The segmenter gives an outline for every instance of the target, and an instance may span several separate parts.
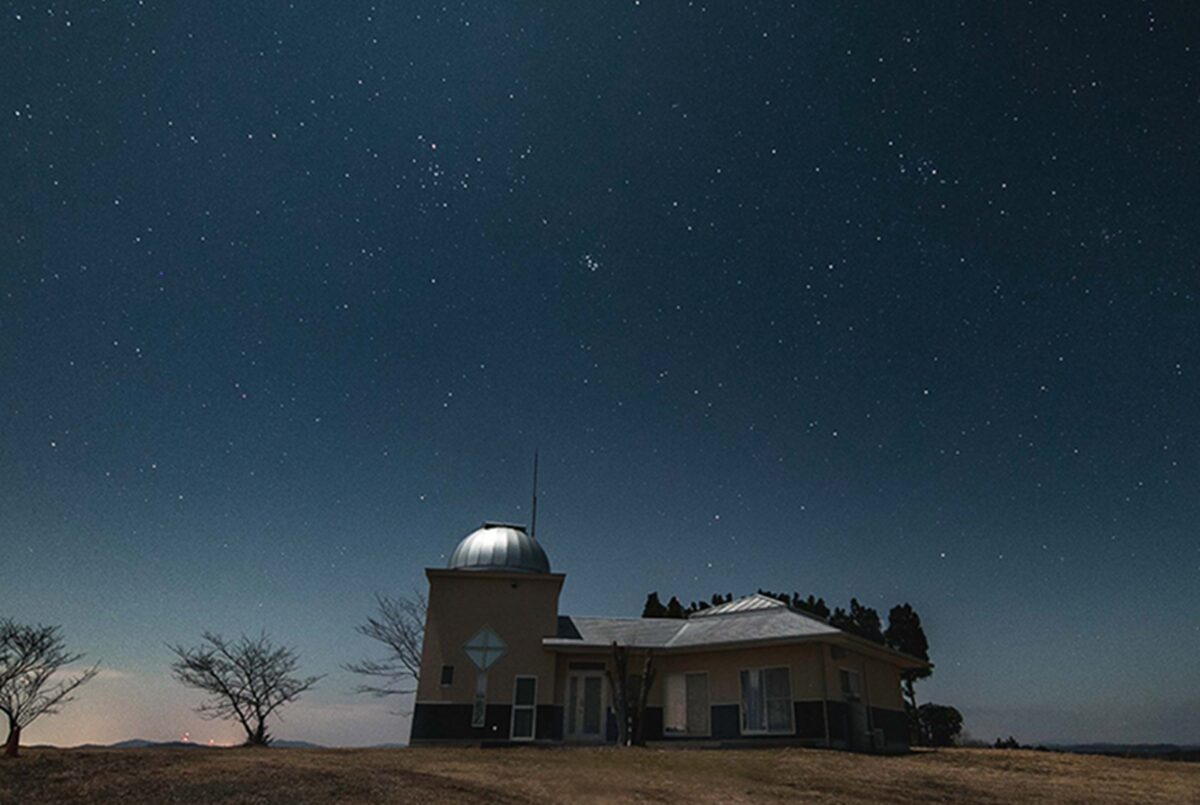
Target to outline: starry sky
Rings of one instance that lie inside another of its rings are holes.
[[[1200,15],[1178,3],[440,2],[187,4],[146,2],[8,4],[0,25],[0,616],[53,623],[106,670],[64,715],[35,723],[26,740],[71,743],[131,738],[234,741],[237,729],[194,716],[197,696],[169,679],[167,642],[196,642],[201,630],[269,632],[300,650],[305,671],[330,675],[285,717],[278,736],[353,746],[405,739],[402,704],[359,697],[341,664],[375,652],[352,628],[372,611],[374,593],[407,594],[483,519],[528,520],[532,451],[542,451],[538,535],[565,582],[564,613],[636,616],[649,590],[688,599],[768,588],[887,608],[909,600],[925,620],[937,669],[918,696],[959,706],[974,737],[1036,740],[1195,741],[1200,653],[1200,229],[1195,225],[1200,156]]]

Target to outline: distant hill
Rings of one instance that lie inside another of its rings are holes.
[[[129,739],[105,746],[101,745],[89,745],[89,748],[137,749],[138,748],[204,748],[200,745],[192,742],[178,741],[156,742],[143,739]]]
[[[35,744],[27,748],[84,750],[93,749],[131,749],[154,748],[176,748],[189,749],[206,747],[200,744],[190,742],[178,741],[156,742],[143,739],[130,739],[110,744],[87,743],[70,747],[60,747],[44,744]]]
[[[110,744],[100,744],[90,743],[72,747],[74,749],[172,749],[176,748],[185,749],[226,748],[228,747],[213,747],[205,743],[181,741],[152,741],[144,739],[128,739]],[[316,749],[325,748],[320,745],[305,741],[297,740],[276,740],[271,744],[271,748],[290,749]]]
[[[1162,760],[1173,760],[1193,762],[1200,762],[1200,745],[1179,745],[1167,743],[1144,744],[1091,743],[1087,744],[1048,744],[1047,747],[1053,750],[1081,754],[1103,755],[1136,758],[1150,758]]]

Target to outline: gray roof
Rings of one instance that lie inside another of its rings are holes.
[[[842,635],[842,631],[817,618],[794,610],[780,602],[761,595],[755,595],[692,614],[687,620],[662,618],[626,619],[560,616],[556,637],[543,640],[548,647],[591,647],[606,648],[614,642],[632,647],[672,649],[693,648],[750,642],[810,638],[826,635]]]
[[[492,523],[485,523],[481,528],[466,536],[459,544],[451,555],[448,565],[449,569],[550,573],[550,565],[547,555],[537,541],[525,533],[523,526]]]
[[[557,638],[546,639],[545,643],[560,643],[566,645],[597,646],[607,648],[614,642],[629,646],[665,647],[687,622],[679,619],[657,618],[633,619],[559,616]]]
[[[690,617],[704,617],[770,609],[787,608],[786,604],[779,600],[759,593],[745,597],[692,613]]]

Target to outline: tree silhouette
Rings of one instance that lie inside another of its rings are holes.
[[[626,647],[612,642],[612,661],[606,672],[612,695],[613,709],[618,729],[618,746],[641,746],[645,744],[644,735],[645,714],[648,696],[656,675],[653,659],[653,650],[648,650],[644,653],[641,674],[631,674],[628,669],[630,656]]]
[[[882,644],[884,640],[880,619],[876,610],[861,605],[856,598],[852,598],[849,612],[838,606],[828,618],[829,623],[839,629],[871,641]]]
[[[210,698],[196,709],[204,718],[236,721],[245,729],[247,746],[267,747],[272,739],[266,729],[267,719],[285,704],[297,700],[302,693],[312,688],[322,676],[294,677],[300,658],[291,647],[276,646],[265,632],[253,639],[243,635],[236,641],[229,641],[218,634],[205,631],[202,636],[204,642],[198,647],[168,646],[178,659],[170,666],[174,676],[184,684],[209,694]]]
[[[851,598],[851,619],[853,623],[855,633],[864,638],[880,644],[884,644],[884,638],[881,621],[877,611],[873,608],[862,606],[856,598]]]
[[[889,612],[887,631],[884,636],[886,645],[904,653],[925,661],[929,661],[928,644],[919,616],[909,603],[893,607]],[[933,664],[927,667],[915,669],[906,669],[901,672],[902,686],[911,720],[915,717],[917,706],[914,686],[916,681],[931,676]]]
[[[421,594],[416,592],[412,598],[401,596],[394,598],[377,594],[377,616],[368,617],[367,622],[356,627],[356,632],[385,645],[389,653],[381,660],[366,659],[356,663],[347,663],[343,667],[356,674],[383,680],[380,685],[362,684],[355,691],[381,697],[413,693],[420,672],[423,637],[427,611],[427,599]]]
[[[666,607],[666,617],[682,619],[686,618],[687,614],[677,597],[672,596]]]
[[[18,757],[21,732],[40,716],[58,713],[64,705],[73,700],[75,691],[95,677],[98,672],[97,665],[75,676],[66,678],[51,684],[51,679],[66,666],[81,659],[84,655],[67,651],[58,626],[28,625],[17,624],[10,619],[0,620],[0,712],[7,718],[8,730],[4,751],[6,757]]]
[[[786,593],[779,593],[773,592],[759,588],[757,591],[758,594],[777,600],[785,604],[791,605],[791,596]]]
[[[920,727],[921,741],[924,745],[938,747],[953,746],[962,731],[963,721],[961,713],[954,707],[929,703],[925,703],[918,708],[918,716]]]
[[[662,618],[667,617],[666,608],[661,602],[656,591],[648,594],[641,617],[644,618]]]
[[[797,609],[827,620],[829,619],[831,613],[823,598],[816,598],[811,594],[805,599],[801,599],[798,593],[794,593],[792,599],[791,605]]]

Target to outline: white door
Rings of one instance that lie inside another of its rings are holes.
[[[566,738],[576,740],[601,740],[604,736],[604,677],[602,673],[569,673],[567,683],[566,714]]]
[[[536,735],[536,712],[537,678],[532,676],[517,676],[514,681],[514,693],[510,731],[510,737],[512,741],[533,740]]]

